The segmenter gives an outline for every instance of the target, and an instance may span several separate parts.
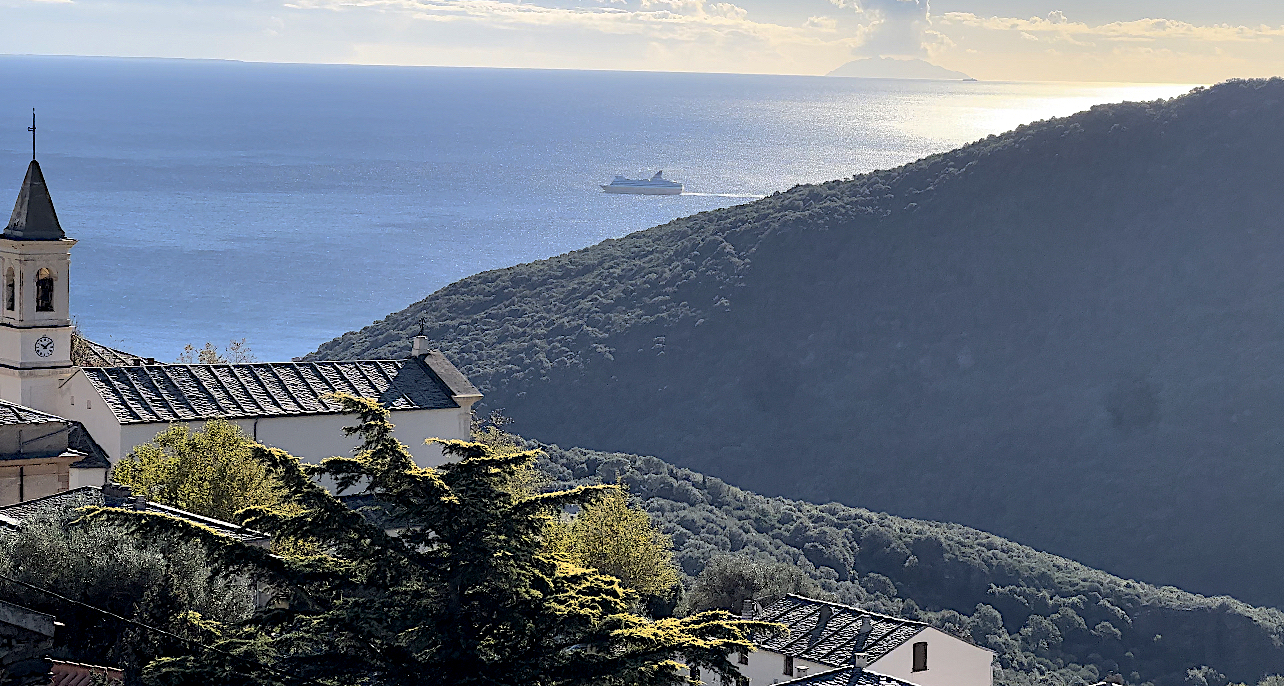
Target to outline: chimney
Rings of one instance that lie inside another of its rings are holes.
[[[861,620],[860,628],[859,629],[859,633],[864,634],[869,634],[872,630],[872,622],[868,616],[864,616]]]
[[[117,498],[121,499],[128,498],[132,495],[130,487],[117,483],[107,483],[102,488],[103,495],[107,498]]]
[[[819,611],[816,624],[811,634],[811,643],[816,643],[822,638],[833,613],[833,608],[828,605],[821,605]]]
[[[867,653],[860,652],[853,654],[849,664],[855,667],[857,671],[863,671],[868,665],[868,658],[866,654]]]
[[[431,349],[429,346],[429,337],[422,335],[413,337],[411,355],[413,357],[422,357],[429,353]]]
[[[745,599],[742,604],[741,620],[753,620],[756,614],[755,610],[756,603],[751,599]]]

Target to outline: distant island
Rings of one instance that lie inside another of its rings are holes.
[[[941,67],[920,59],[901,59],[883,57],[879,58],[865,58],[851,61],[826,74],[831,77],[884,78],[915,79],[963,80],[972,78],[966,74]]]

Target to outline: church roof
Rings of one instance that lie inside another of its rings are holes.
[[[3,237],[15,240],[55,240],[64,239],[65,235],[59,224],[49,192],[38,162],[33,159],[29,166],[8,224],[3,233]]]
[[[454,398],[478,393],[447,360],[439,355],[398,360],[377,360],[230,364],[176,364],[81,368],[121,424],[305,415],[339,413],[343,407],[328,395],[341,392],[376,399],[393,411],[458,408]]]
[[[73,365],[81,367],[104,367],[138,365],[149,361],[143,357],[115,349],[92,341],[82,336],[78,331],[73,329],[71,336],[70,354]]]
[[[753,616],[755,620],[785,624],[789,629],[788,634],[774,636],[757,644],[763,649],[835,667],[850,664],[862,652],[870,665],[921,632],[927,625],[921,622],[879,614],[853,607],[789,594]]]

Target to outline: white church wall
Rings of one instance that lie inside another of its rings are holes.
[[[317,462],[329,456],[348,456],[360,442],[358,437],[343,435],[342,428],[356,424],[356,415],[317,415],[236,420],[245,432],[264,444],[284,450],[308,462]],[[461,426],[459,409],[437,410],[394,411],[391,419],[395,426],[394,436],[408,447],[417,464],[423,467],[440,465],[445,461],[440,446],[424,444],[426,438],[464,439],[468,437],[467,424]]]
[[[870,670],[922,686],[992,686],[992,665],[994,653],[933,628],[926,628],[911,639],[868,666]],[[913,645],[919,642],[927,642],[927,670],[913,671]]]
[[[310,462],[337,455],[347,456],[359,442],[356,438],[344,435],[342,429],[355,423],[356,415],[322,414],[240,419],[234,420],[246,434],[267,445],[279,448]],[[36,408],[82,423],[114,463],[135,446],[149,441],[167,427],[168,423],[121,424],[97,393],[83,373],[79,372],[61,386],[53,406]],[[391,418],[396,427],[394,435],[409,447],[412,455],[420,466],[436,466],[445,462],[440,446],[423,444],[425,438],[468,439],[471,416],[467,407],[435,410],[394,411]],[[188,422],[193,430],[198,430],[205,422]]]
[[[232,420],[249,436],[266,445],[281,449],[313,464],[329,456],[347,456],[360,442],[358,438],[344,435],[342,429],[355,423],[355,415],[324,414],[315,415],[238,419]],[[393,435],[407,445],[419,466],[438,466],[444,461],[440,447],[425,445],[423,439],[431,437],[464,439],[468,433],[460,433],[459,409],[447,410],[424,410],[393,413],[392,420],[397,427]],[[116,425],[118,439],[111,448],[99,441],[114,463],[135,446],[149,441],[169,425],[165,423]],[[193,431],[199,430],[205,422],[186,422]],[[91,427],[90,432],[97,438],[98,434]]]
[[[107,405],[99,396],[83,373],[78,370],[68,380],[57,387],[56,394],[52,394],[52,404],[48,406],[35,408],[69,419],[81,422],[92,437],[114,462],[122,452],[122,428],[114,414]],[[152,431],[151,436],[155,435],[156,431]]]

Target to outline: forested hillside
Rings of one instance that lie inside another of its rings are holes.
[[[971,525],[1126,576],[1269,604],[1284,604],[1283,508],[1284,318],[1284,80],[1229,82],[1168,101],[1100,106],[1068,118],[1040,122],[893,170],[792,189],[750,204],[704,213],[554,258],[466,278],[385,319],[321,346],[317,358],[404,356],[422,317],[432,338],[525,436],[567,444],[658,455],[758,492],[820,502],[833,500],[903,515]]]
[[[1228,679],[1252,684],[1284,669],[1284,612],[1250,606],[1228,597],[1212,598],[1130,581],[966,527],[902,518],[832,503],[823,505],[760,496],[651,457],[532,445],[546,452],[539,465],[555,487],[601,482],[625,484],[673,539],[683,574],[695,576],[718,555],[734,555],[740,560],[784,562],[806,571],[833,600],[927,621],[996,651],[1002,669],[996,681],[1002,686],[1085,684],[1116,672],[1133,684],[1151,682],[1165,686],[1224,686]]]

